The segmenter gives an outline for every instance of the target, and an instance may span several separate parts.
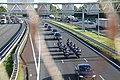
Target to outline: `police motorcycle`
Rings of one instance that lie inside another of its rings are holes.
[[[68,39],[66,43],[69,48],[70,46],[72,43],[73,42]]]
[[[80,48],[78,47],[77,46],[74,50],[74,52],[78,59],[79,58],[81,57],[81,52],[82,52]]]
[[[60,51],[64,50],[63,49],[64,44],[60,41],[59,42],[58,40],[57,45]]]
[[[58,41],[57,46],[58,46],[60,51],[62,51],[65,57],[68,58],[70,54],[69,52],[70,52],[66,45],[64,44],[60,41]]]
[[[73,53],[78,57],[76,58],[80,58],[81,54],[81,49],[80,48],[75,45],[77,44],[73,44],[73,42],[68,39],[66,43],[68,47],[69,47],[72,52],[73,50]]]
[[[66,45],[64,45],[63,48],[63,50],[62,50],[64,54],[65,57],[68,58],[70,54],[70,50],[68,49]]]

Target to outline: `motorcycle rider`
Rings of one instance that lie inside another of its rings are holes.
[[[63,47],[63,50],[66,50],[67,48],[67,46],[65,44]]]
[[[60,41],[59,40],[57,44],[59,48],[61,45],[62,47],[62,42]]]
[[[82,50],[78,47],[76,48],[78,52],[79,51],[81,54]]]
[[[67,40],[66,45],[67,43],[68,47],[71,41],[68,39]]]

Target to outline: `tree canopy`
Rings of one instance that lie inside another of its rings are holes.
[[[57,7],[52,5],[51,3],[50,8],[50,10],[53,11],[57,11]]]
[[[0,12],[7,12],[6,8],[2,6],[0,6]]]

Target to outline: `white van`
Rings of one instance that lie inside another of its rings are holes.
[[[7,22],[7,20],[6,19],[2,19],[0,20],[1,24],[6,24]]]
[[[0,18],[0,23],[2,24],[6,24],[7,22],[5,14],[4,16],[3,14]]]
[[[104,18],[99,18],[99,27],[103,29],[107,27],[108,23],[109,20]],[[96,28],[98,28],[98,25],[96,25]],[[98,22],[98,20],[95,21]]]

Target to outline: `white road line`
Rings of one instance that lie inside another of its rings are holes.
[[[89,61],[85,58],[84,57],[85,62],[87,62]]]
[[[37,63],[35,55],[35,51],[33,46],[32,37],[31,39],[31,34],[29,34],[31,44],[32,48],[33,53],[32,51],[35,63],[36,71],[37,73]]]
[[[32,77],[32,74],[28,75],[31,77]]]
[[[70,76],[69,78],[68,76],[68,80],[71,80]]]
[[[64,60],[61,60],[62,63],[64,63]]]
[[[54,47],[56,44],[57,43],[54,43]]]
[[[39,49],[38,47],[39,51],[39,56],[38,63],[37,76],[37,80],[39,80],[40,76],[40,61],[41,53],[41,49],[40,38],[39,31],[38,33],[39,45]]]
[[[103,80],[105,80],[100,74],[99,77]]]

